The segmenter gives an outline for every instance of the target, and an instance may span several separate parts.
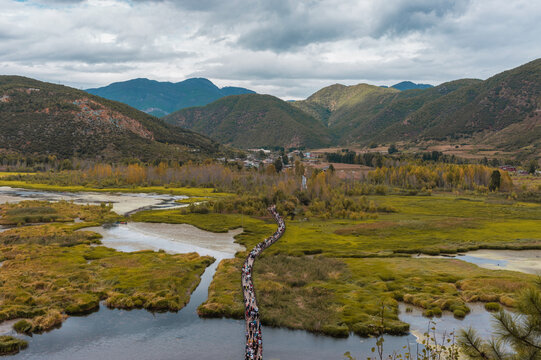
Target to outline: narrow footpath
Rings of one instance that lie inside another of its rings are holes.
[[[255,292],[252,280],[252,270],[255,259],[258,256],[267,248],[277,241],[285,233],[285,223],[276,210],[276,206],[272,205],[268,210],[278,224],[278,229],[272,236],[255,246],[246,259],[242,269],[242,283],[245,307],[246,337],[245,360],[263,360],[262,336],[259,312],[257,304]]]

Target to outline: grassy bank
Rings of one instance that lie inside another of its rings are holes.
[[[31,175],[35,175],[36,173],[17,172],[6,172],[0,171],[0,178],[3,178],[11,176],[18,176]]]
[[[393,206],[397,211],[393,213],[379,213],[376,220],[357,221],[341,219],[322,220],[318,219],[288,221],[288,230],[279,243],[266,251],[270,253],[285,253],[291,255],[314,254],[320,253],[328,256],[342,257],[399,256],[404,254],[419,253],[434,254],[473,250],[481,248],[504,249],[526,249],[541,248],[541,234],[538,229],[541,218],[541,205],[508,201],[493,202],[474,197],[467,198],[448,195],[426,196],[403,196],[389,195],[367,197],[376,200],[384,206]]]
[[[151,210],[138,212],[129,218],[134,221],[160,223],[185,224],[190,224],[203,230],[217,233],[224,232],[242,227],[245,231],[235,237],[235,241],[249,248],[254,246],[263,239],[273,233],[276,229],[275,223],[270,216],[267,218],[255,218],[239,214],[225,214],[211,213],[205,214],[189,213],[185,214],[180,210],[175,209],[171,210]]]
[[[79,205],[66,201],[53,202],[41,201],[24,201],[19,203],[12,203],[0,204],[0,225],[22,225],[35,223],[72,222],[77,219],[87,222],[96,222],[101,223],[118,221],[121,217],[111,211],[111,207],[105,204],[100,206],[84,205]]]
[[[535,276],[515,272],[487,270],[458,260],[397,258],[338,259],[321,256],[308,256],[294,257],[283,255],[263,257],[256,262],[254,278],[263,324],[304,330],[334,336],[347,337],[351,331],[362,336],[374,335],[380,331],[382,304],[385,305],[384,318],[384,332],[398,335],[407,333],[409,326],[398,319],[398,302],[403,301],[423,308],[426,316],[438,316],[445,310],[453,311],[456,317],[465,317],[469,312],[468,303],[477,301],[494,302],[513,307],[517,292],[535,281]],[[198,309],[203,316],[242,318],[243,314],[242,297],[238,284],[238,270],[242,263],[241,258],[222,262],[212,283],[208,300]]]
[[[48,245],[25,244],[26,245],[0,246],[0,259],[3,263],[0,275],[0,320],[26,318],[28,324],[19,326],[25,332],[40,332],[60,325],[66,315],[75,315],[89,312],[99,308],[99,300],[104,300],[108,306],[116,308],[142,308],[158,311],[178,311],[188,302],[190,295],[200,281],[200,276],[213,259],[209,257],[201,257],[194,253],[190,254],[172,255],[147,251],[132,253],[124,253],[103,247],[93,247],[86,245],[63,247]]]

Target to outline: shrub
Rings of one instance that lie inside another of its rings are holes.
[[[338,337],[347,338],[349,335],[349,330],[347,326],[343,325],[324,325],[322,328],[322,332],[326,335],[328,335],[334,337]]]
[[[29,322],[29,321],[24,319],[17,322],[13,325],[13,329],[18,333],[21,333],[26,334],[31,333],[33,327],[31,322]]]
[[[0,355],[8,355],[17,354],[21,350],[25,349],[28,345],[27,341],[10,336],[0,336]]]
[[[492,302],[490,302],[485,304],[485,308],[486,310],[491,312],[495,312],[499,311],[501,307],[500,306],[498,303]]]

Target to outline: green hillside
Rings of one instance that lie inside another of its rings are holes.
[[[23,77],[13,76],[0,76],[0,151],[13,151],[23,154],[48,154],[63,158],[76,157],[115,160],[126,158],[138,158],[143,160],[164,159],[184,159],[193,158],[201,154],[214,154],[221,149],[216,143],[205,137],[190,131],[171,126],[156,118],[123,104],[91,95],[85,92],[64,86],[47,83]]]
[[[113,83],[108,86],[85,90],[89,93],[112,100],[122,102],[147,113],[160,117],[184,108],[205,105],[225,96],[245,94],[254,92],[245,88],[235,87],[225,87],[221,89],[207,79],[203,78],[193,78],[183,81],[175,83],[169,82],[160,82],[143,78],[139,78],[122,82]]]
[[[326,125],[330,127],[339,127],[344,123],[348,122],[351,116],[368,116],[365,112],[369,112],[373,113],[378,104],[384,99],[389,97],[389,95],[399,93],[397,89],[387,88],[365,84],[360,84],[352,86],[347,86],[339,84],[334,84],[318,91],[305,100],[293,102],[291,104],[319,119]]]
[[[532,135],[539,134],[541,118],[541,58],[519,67],[496,75],[482,82],[475,82],[458,90],[425,104],[402,121],[393,125],[376,135],[376,139],[385,140],[424,138],[433,139],[462,138],[483,135],[485,140],[496,140],[495,144],[513,149],[531,145],[530,140],[539,142],[539,138]],[[506,136],[497,136],[497,132],[506,130]],[[512,131],[507,128],[511,126]]]
[[[400,91],[394,89],[362,84],[351,86],[336,84],[322,89],[305,100],[290,103],[294,106],[315,117],[321,121],[336,141],[335,145],[379,143],[386,143],[402,141],[463,139],[463,141],[481,144],[489,144],[499,149],[514,151],[532,152],[541,148],[541,58],[519,67],[494,76],[486,80],[466,79],[452,81],[433,87]]]
[[[330,145],[332,139],[327,129],[320,121],[287,103],[277,98],[267,95],[248,94],[222,98],[204,107],[199,107],[184,109],[165,117],[166,122],[202,133],[221,143],[244,148],[267,146],[299,147],[304,146],[310,148]]]
[[[468,79],[463,79],[445,83],[435,87],[419,90],[409,90],[394,94],[392,98],[387,98],[382,104],[385,106],[379,108],[377,112],[368,119],[362,122],[356,121],[356,127],[342,136],[342,142],[372,141],[388,128],[393,125],[402,123],[407,120],[409,116],[419,110],[424,106],[433,102],[438,99],[446,96],[461,88],[480,83],[482,80]],[[400,139],[392,138],[393,142]]]

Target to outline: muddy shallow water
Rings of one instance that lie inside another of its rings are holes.
[[[415,255],[412,257],[419,258],[429,258],[456,259],[475,264],[480,267],[495,270],[506,270],[522,272],[537,275],[541,275],[541,250],[476,250],[457,255],[447,256]]]
[[[124,215],[138,209],[150,207],[154,209],[167,208],[176,208],[185,206],[187,205],[177,203],[176,200],[189,198],[187,196],[145,193],[107,193],[85,192],[56,192],[22,189],[7,187],[0,187],[0,203],[11,202],[15,203],[26,200],[34,200],[57,201],[63,200],[72,201],[77,204],[88,204],[113,203],[113,210],[119,214]]]
[[[510,270],[539,275],[541,274],[541,250],[479,250],[468,252],[463,256],[458,256],[457,259],[473,263],[481,267],[496,270]]]
[[[200,255],[207,255],[212,256],[218,259],[232,258],[236,252],[244,250],[244,247],[234,242],[234,236],[241,233],[243,229],[237,229],[224,233],[213,233],[201,230],[191,225],[181,224],[143,223],[131,222],[125,225],[121,225],[110,227],[96,227],[84,228],[85,231],[93,231],[101,234],[103,237],[102,241],[103,245],[121,251],[129,252],[143,250],[163,250],[169,253],[181,253],[196,252]]]
[[[487,312],[484,308],[484,304],[480,303],[473,303],[467,304],[471,311],[465,318],[461,319],[455,318],[452,312],[446,311],[439,317],[427,318],[422,316],[423,309],[402,303],[399,306],[400,315],[399,316],[401,320],[410,324],[410,332],[418,338],[422,338],[428,330],[432,336],[434,332],[439,343],[444,335],[449,336],[452,332],[456,336],[460,329],[466,329],[470,327],[474,328],[481,337],[489,338],[494,331],[493,317],[491,313]],[[406,309],[410,309],[409,313]]]

